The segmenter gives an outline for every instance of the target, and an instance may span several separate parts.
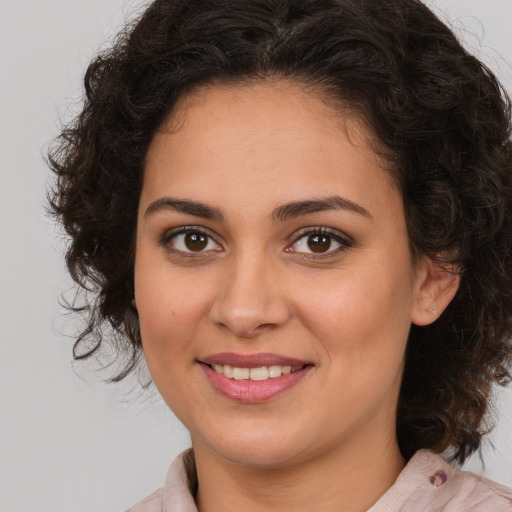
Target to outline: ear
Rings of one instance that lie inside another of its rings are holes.
[[[416,325],[423,326],[433,323],[442,313],[454,297],[459,287],[460,281],[460,275],[457,269],[442,265],[426,258],[418,267],[415,284],[416,290],[415,298],[411,314],[411,322]]]

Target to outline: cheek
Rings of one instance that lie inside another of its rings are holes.
[[[158,301],[148,301],[139,307],[139,317],[142,341],[145,352],[152,351],[159,351],[165,360],[165,355],[180,352],[185,349],[194,332],[199,326],[202,306],[190,298],[170,292],[166,294],[165,299]]]
[[[170,273],[167,265],[158,264],[140,254],[137,260],[135,270],[135,293],[139,318],[142,341],[146,356],[149,360],[153,353],[157,353],[162,361],[185,348],[187,342],[201,323],[201,319],[207,310],[207,295],[204,289],[199,293],[192,293],[197,287],[197,282],[192,283],[177,273]]]
[[[315,286],[313,294],[297,294],[301,303],[302,318],[309,331],[314,334],[330,357],[338,353],[354,361],[369,358],[373,360],[384,357],[401,360],[410,327],[411,292],[404,280],[403,273],[397,273],[375,266],[373,271],[367,271],[341,276],[339,280],[334,279]]]

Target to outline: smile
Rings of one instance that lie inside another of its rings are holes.
[[[303,366],[289,366],[291,365],[281,366],[275,365],[252,368],[234,367],[229,365],[213,364],[212,369],[216,372],[230,379],[241,380],[264,381],[270,379],[278,378],[284,375],[297,372],[303,368]]]
[[[198,362],[209,383],[215,391],[232,400],[249,404],[266,402],[298,385],[303,378],[314,368],[314,364],[296,359],[272,354],[259,354],[245,355],[230,353],[223,353],[206,357]]]

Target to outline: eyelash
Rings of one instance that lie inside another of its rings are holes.
[[[182,234],[198,234],[207,238],[208,242],[213,241],[217,246],[221,246],[215,240],[213,236],[208,233],[205,229],[199,226],[184,226],[166,232],[162,238],[161,244],[169,253],[178,255],[181,257],[195,258],[211,254],[212,250],[194,252],[196,251],[184,251],[171,246],[170,242],[175,237]],[[215,250],[212,252],[220,252],[219,250]]]
[[[297,253],[305,259],[318,260],[333,257],[349,249],[353,246],[353,242],[350,238],[336,230],[322,226],[317,227],[305,228],[297,233],[290,237],[291,242],[285,249],[285,253]],[[217,249],[205,251],[185,251],[172,247],[171,240],[175,237],[181,234],[200,234],[208,239],[207,244],[213,242],[220,247],[213,236],[209,234],[207,230],[199,226],[184,226],[166,232],[162,238],[161,244],[169,253],[179,255],[180,257],[193,258],[209,255],[213,252],[219,252],[223,249]],[[321,253],[293,251],[292,247],[303,239],[317,235],[327,237],[341,245],[337,248]]]
[[[322,226],[321,227],[305,228],[298,233],[294,234],[292,243],[284,250],[288,253],[292,253],[295,252],[300,255],[305,259],[318,260],[335,257],[349,249],[353,246],[353,241],[347,236],[336,230]],[[335,249],[328,249],[328,251],[322,253],[306,252],[302,252],[294,251],[291,247],[299,242],[299,241],[314,236],[322,236],[327,237],[339,244],[340,246]]]

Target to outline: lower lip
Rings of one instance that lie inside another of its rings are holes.
[[[237,380],[225,377],[224,375],[216,372],[206,364],[201,363],[200,366],[214,389],[230,399],[240,402],[247,403],[261,403],[269,400],[292,388],[299,383],[312,368],[312,366],[307,366],[295,372],[275,378],[270,378],[264,381],[242,380]]]

